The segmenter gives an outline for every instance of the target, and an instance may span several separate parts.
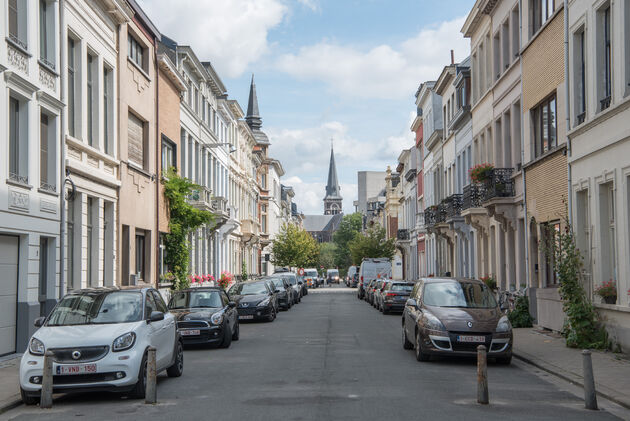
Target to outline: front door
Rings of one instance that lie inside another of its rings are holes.
[[[0,355],[10,354],[16,352],[17,289],[18,275],[18,253],[19,241],[18,237],[10,236],[0,236]]]

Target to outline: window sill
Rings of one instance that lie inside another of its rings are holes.
[[[38,64],[42,67],[47,71],[57,77],[59,77],[59,75],[56,70],[53,63],[45,63],[47,62],[43,60],[45,59],[40,58],[39,60],[38,58]]]
[[[128,63],[131,63],[150,83],[151,79],[146,71],[136,63],[128,57],[127,58]]]
[[[32,56],[28,51],[28,49],[21,45],[17,42],[13,40],[9,37],[5,37],[6,42],[10,45],[30,58]]]
[[[139,165],[129,161],[126,162],[128,168],[133,170],[149,178],[154,179],[154,176],[147,171]]]
[[[6,181],[7,184],[29,190],[32,190],[33,186],[28,184],[21,183],[7,178]]]
[[[593,302],[593,306],[596,308],[615,311],[630,313],[630,307],[616,304],[611,304],[597,303]]]
[[[555,154],[560,151],[566,149],[566,143],[564,143],[554,148],[535,158],[524,165],[521,167],[525,170],[534,165],[544,160],[550,156]]]
[[[59,197],[59,193],[56,191],[52,191],[40,188],[39,188],[36,190],[40,193],[56,197]]]

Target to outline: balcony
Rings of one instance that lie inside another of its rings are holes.
[[[434,205],[426,208],[425,207],[424,216],[424,222],[426,227],[430,227],[434,226],[437,222],[438,207]]]
[[[252,239],[257,239],[259,235],[259,226],[258,222],[251,219],[245,219],[241,221],[241,232],[243,236],[243,242],[248,243],[252,241]]]
[[[446,220],[451,219],[462,216],[461,215],[463,195],[461,194],[454,194],[444,199],[442,203],[445,210],[446,216]]]
[[[484,191],[484,202],[486,202],[496,198],[504,198],[513,197],[515,193],[514,186],[514,181],[511,176],[514,170],[513,168],[496,168],[491,171],[490,177],[484,182],[485,193]]]
[[[444,203],[444,200],[437,205],[437,209],[436,222],[438,224],[446,222],[446,218],[447,214],[446,207]]]
[[[484,195],[485,197],[485,185],[476,183],[466,185],[463,189],[461,210],[464,211],[471,208],[478,208],[482,206]]]
[[[190,205],[198,209],[208,211],[213,211],[212,206],[212,193],[210,189],[206,187],[200,186],[201,187],[192,191],[188,198]]]
[[[398,229],[397,232],[397,240],[403,241],[411,239],[410,238],[410,234],[408,229]]]

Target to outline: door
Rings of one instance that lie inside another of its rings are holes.
[[[227,333],[232,334],[235,328],[237,322],[237,318],[238,318],[236,309],[228,306],[230,299],[224,291],[220,291],[222,303],[223,304],[225,317],[230,327],[231,331]]]
[[[0,236],[0,355],[10,354],[16,352],[16,325],[17,303],[18,261],[18,251],[19,241],[18,237],[8,236]]]
[[[168,308],[159,292],[155,290],[151,291],[158,311],[164,313],[164,319],[162,322],[160,333],[160,342],[164,348],[164,359],[163,363],[168,367],[173,359],[173,353],[175,349],[176,327],[176,323],[174,315],[169,312]]]
[[[173,351],[168,349],[168,344],[164,342],[165,334],[164,329],[166,325],[166,319],[149,323],[150,344],[156,348],[156,364],[158,371],[164,368],[166,356],[171,354]],[[145,305],[145,317],[148,321],[152,312],[159,311],[155,302],[155,300],[150,290],[146,292]]]

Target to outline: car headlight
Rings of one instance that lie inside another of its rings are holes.
[[[507,332],[511,331],[512,327],[508,317],[505,315],[500,318],[500,319],[495,330],[496,332],[501,333]]]
[[[258,303],[258,307],[262,307],[267,306],[270,302],[270,298],[267,298],[262,301]]]
[[[424,311],[423,316],[424,320],[425,320],[424,324],[425,328],[430,329],[428,330],[444,331],[446,330],[444,326],[440,320],[437,317],[430,313]]]
[[[215,325],[221,325],[223,321],[223,313],[221,312],[219,313],[214,313],[210,318],[211,323]]]
[[[132,347],[135,342],[136,336],[134,332],[129,332],[120,336],[114,340],[112,346],[112,350],[115,352],[126,350]]]
[[[33,355],[44,355],[45,349],[44,344],[39,340],[33,337],[30,342],[29,347],[29,352]]]

